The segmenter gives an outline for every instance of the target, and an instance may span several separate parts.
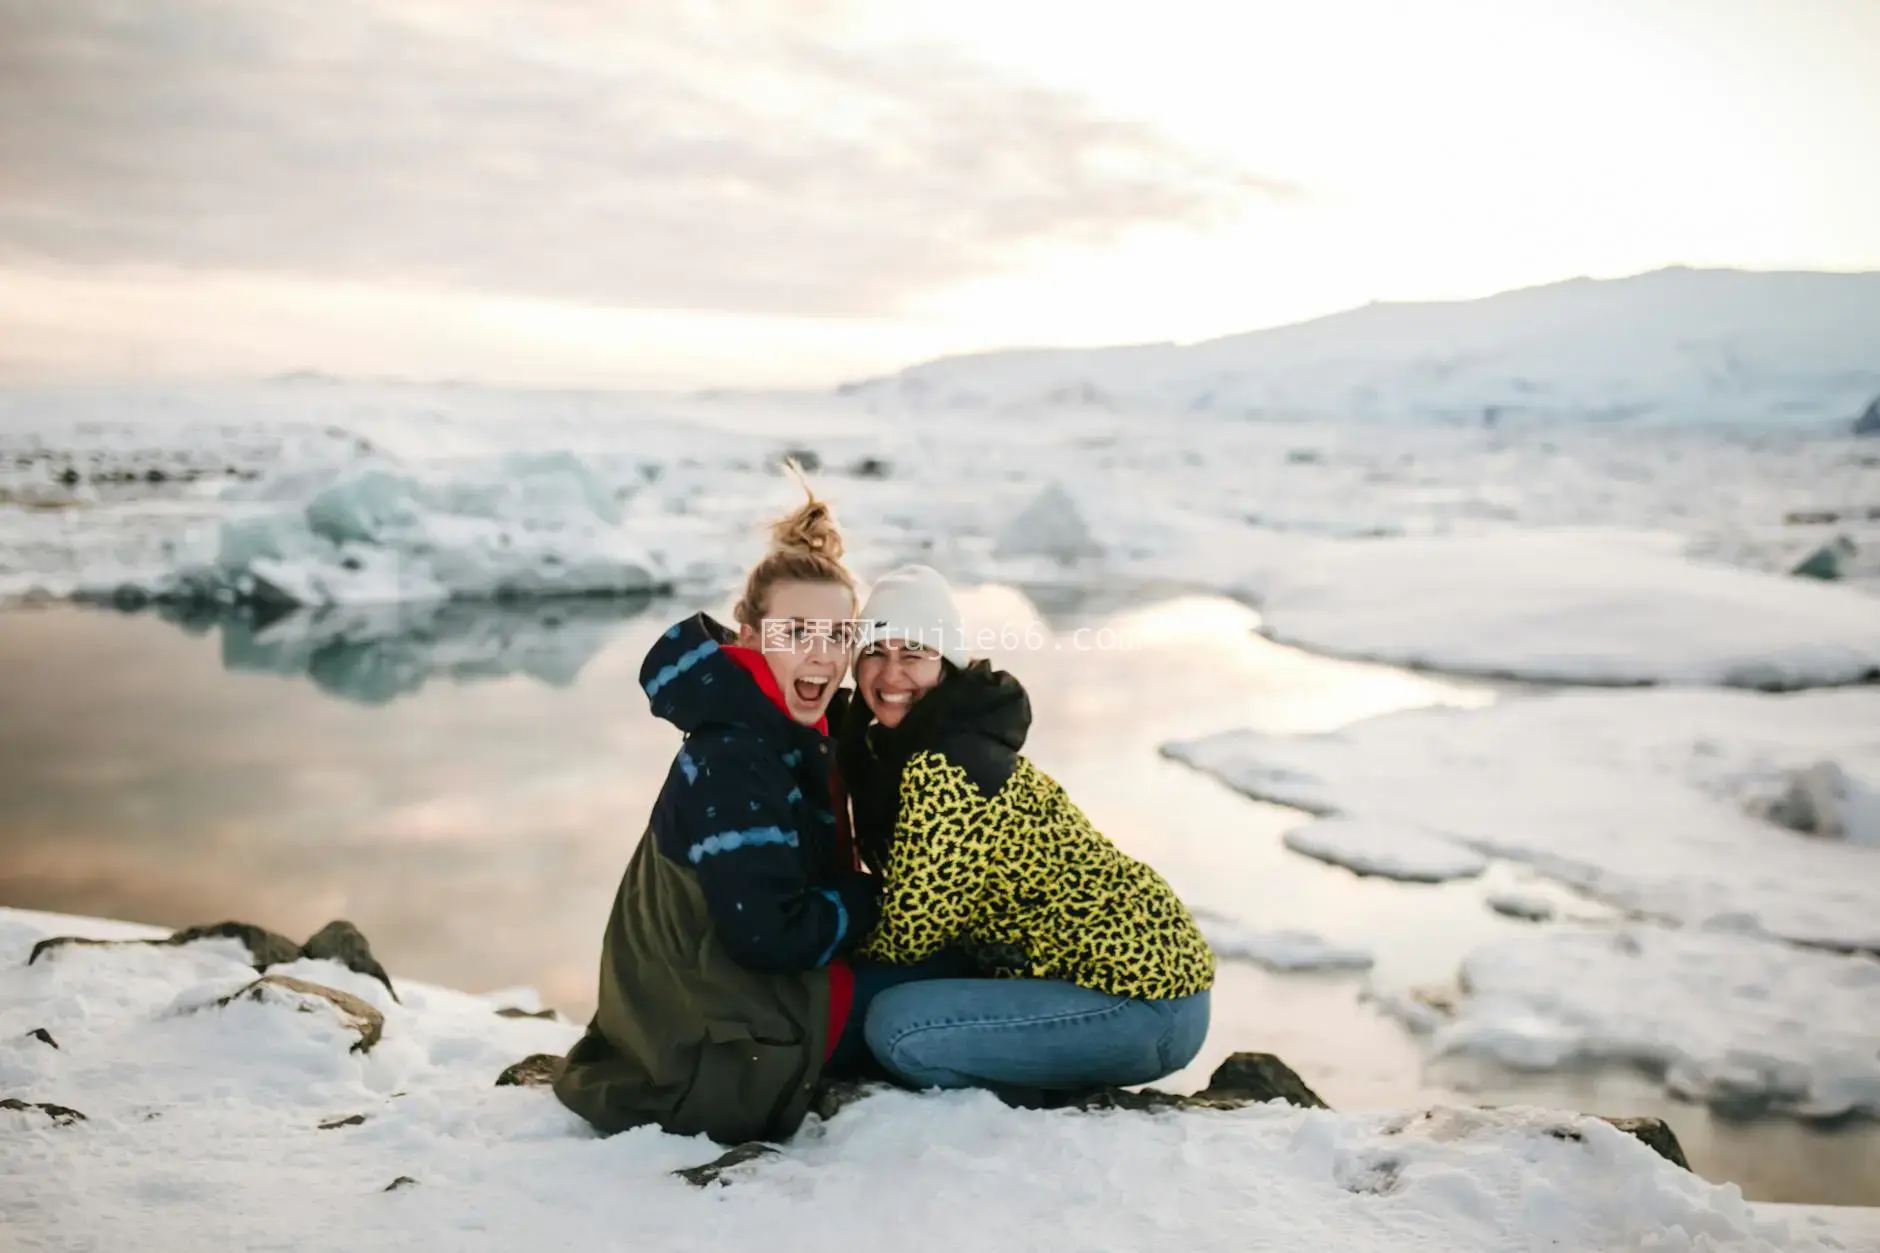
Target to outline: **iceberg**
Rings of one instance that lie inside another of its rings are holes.
[[[213,559],[180,565],[145,591],[156,599],[305,607],[412,602],[635,594],[666,590],[671,582],[660,561],[625,535],[616,491],[571,453],[516,453],[448,475],[425,477],[389,462],[375,461],[278,485],[266,506],[222,521]]]

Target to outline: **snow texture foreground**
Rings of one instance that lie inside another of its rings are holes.
[[[716,1146],[645,1130],[600,1140],[541,1089],[493,1087],[493,1075],[524,1052],[565,1048],[575,1029],[553,1022],[498,1017],[496,1001],[400,981],[404,1004],[393,1003],[379,984],[328,962],[301,962],[274,972],[344,990],[384,1015],[384,1038],[365,1053],[336,1019],[259,1001],[201,1009],[254,979],[239,950],[211,943],[180,948],[69,948],[28,968],[23,961],[34,940],[61,932],[123,937],[153,933],[112,924],[0,910],[0,1097],[67,1105],[85,1116],[61,1125],[38,1108],[0,1110],[0,1204],[6,1232],[33,1248],[380,1250],[453,1248],[856,1249],[892,1242],[901,1249],[1340,1249],[1823,1249],[1837,1247],[1808,1216],[1761,1218],[1732,1186],[1711,1185],[1666,1163],[1624,1133],[1592,1119],[1525,1109],[1351,1116],[1277,1106],[1157,1115],[1014,1112],[982,1094],[878,1096],[820,1124],[722,1190],[698,1191],[668,1173],[716,1157]]]

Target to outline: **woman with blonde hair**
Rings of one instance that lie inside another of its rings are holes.
[[[810,492],[806,503],[774,527],[770,549],[750,572],[734,613],[735,633],[703,613],[676,624],[649,650],[639,677],[655,715],[674,724],[685,736],[620,885],[604,935],[597,1011],[555,1080],[557,1097],[605,1135],[652,1123],[679,1135],[705,1134],[727,1143],[789,1136],[804,1118],[823,1067],[842,1039],[855,982],[843,957],[874,929],[878,913],[877,883],[860,872],[849,838],[825,716],[849,665],[847,627],[856,607],[853,578],[841,562],[843,546],[829,509]]]

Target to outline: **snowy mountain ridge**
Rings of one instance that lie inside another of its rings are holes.
[[[1677,267],[1615,280],[1577,279],[1465,301],[1373,304],[1314,320],[1197,343],[1082,349],[1032,349],[944,358],[840,389],[841,395],[880,410],[1095,408],[1270,418],[1341,418],[1489,423],[1524,419],[1838,426],[1852,421],[1880,390],[1880,273],[1762,272]]]

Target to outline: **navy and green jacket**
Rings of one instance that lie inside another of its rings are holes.
[[[758,655],[730,647],[736,637],[702,613],[671,628],[646,656],[640,678],[655,713],[687,736],[654,806],[650,828],[660,853],[696,874],[723,945],[739,963],[757,970],[793,970],[823,966],[858,943],[877,921],[877,883],[845,863],[831,793],[834,742],[816,727],[798,724],[780,707],[774,680]]]
[[[821,731],[790,719],[762,656],[732,647],[734,636],[701,614],[674,626],[649,650],[640,677],[654,712],[685,735],[619,887],[603,938],[596,1014],[556,1075],[555,1094],[605,1135],[652,1123],[678,1135],[705,1134],[727,1143],[788,1137],[801,1122],[846,1009],[851,984],[843,957],[874,929],[879,916],[876,880],[857,872],[841,841],[831,798],[832,744]]]

